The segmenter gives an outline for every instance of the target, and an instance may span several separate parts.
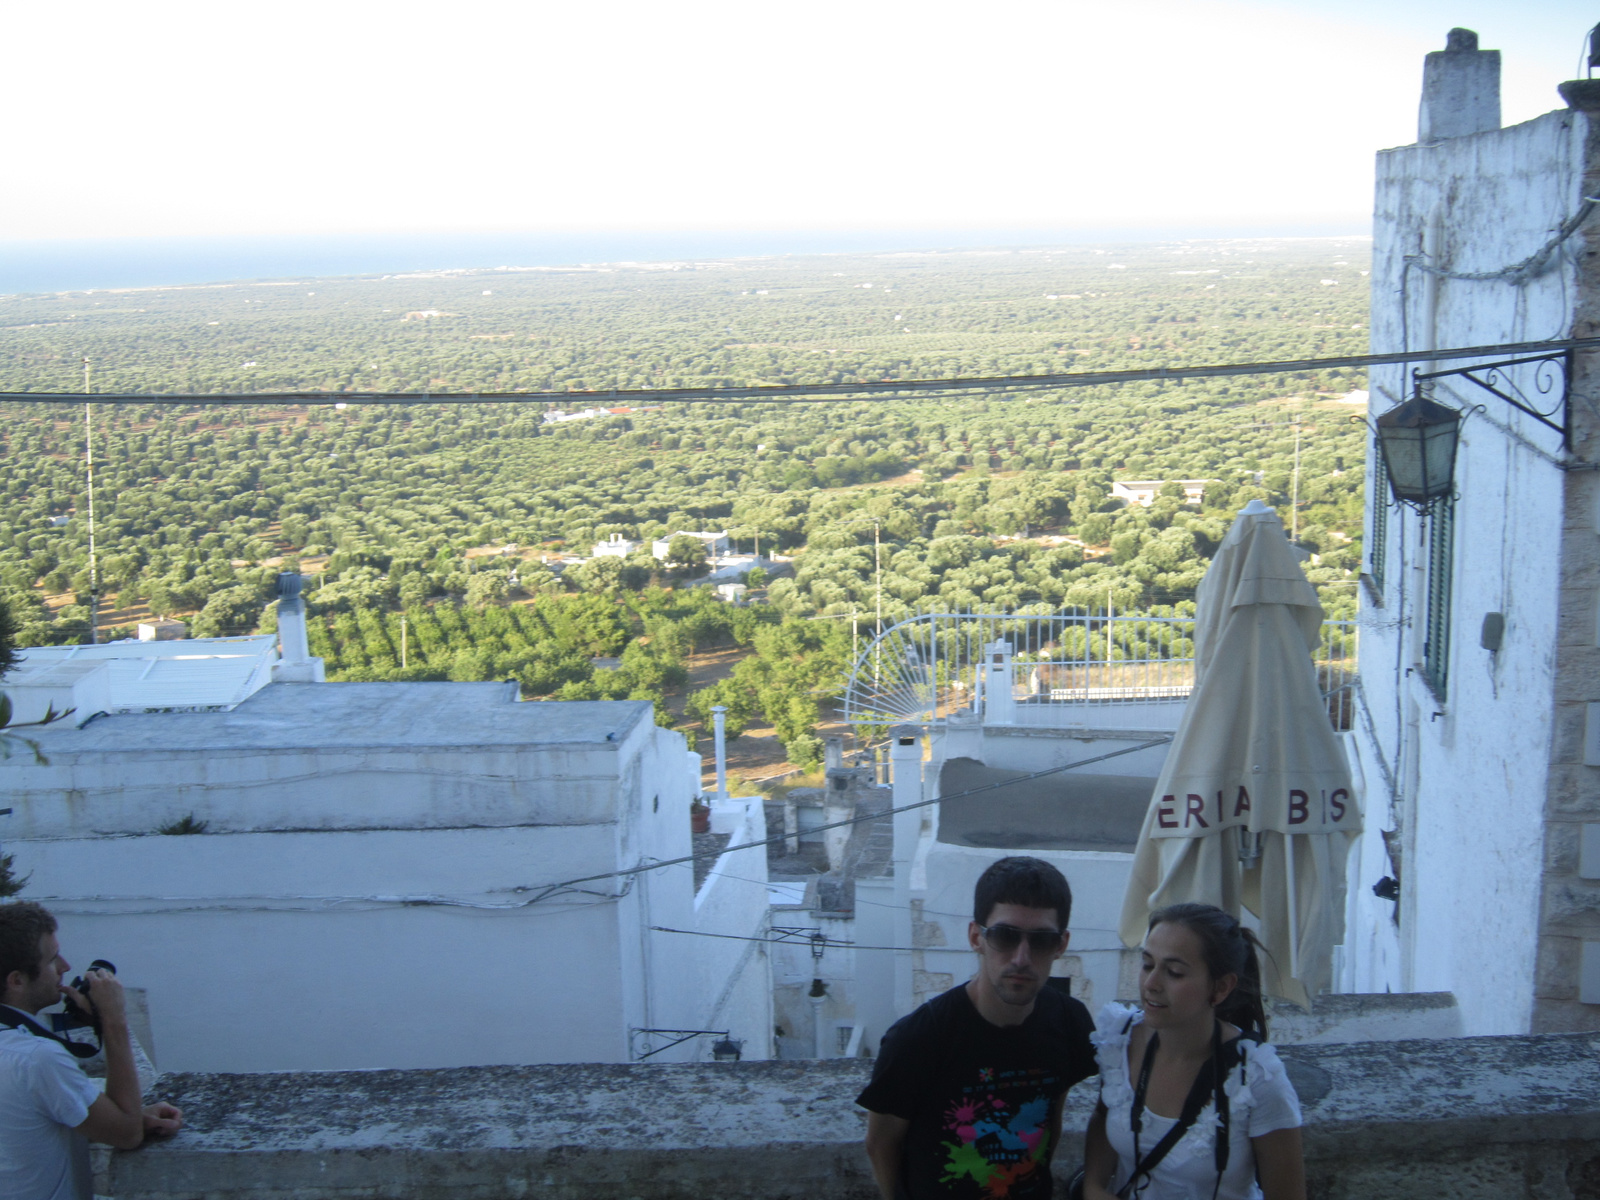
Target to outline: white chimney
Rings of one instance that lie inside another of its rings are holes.
[[[726,801],[729,797],[727,785],[726,764],[725,706],[717,705],[712,708],[714,719],[714,742],[716,785],[715,800]]]
[[[325,680],[324,661],[309,655],[304,602],[300,595],[301,579],[299,573],[281,573],[278,578],[277,616],[280,660],[273,668],[272,677],[274,682],[319,683]]]
[[[1427,143],[1501,128],[1500,80],[1501,60],[1499,50],[1478,50],[1478,35],[1472,30],[1456,28],[1448,32],[1446,50],[1426,54],[1419,118],[1418,141]]]
[[[1014,648],[1010,642],[1001,639],[983,646],[984,662],[981,669],[983,702],[983,719],[985,724],[1014,724],[1016,720],[1016,706],[1012,660]]]

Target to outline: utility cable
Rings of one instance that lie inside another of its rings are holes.
[[[575,403],[631,407],[672,402],[739,402],[790,403],[857,402],[874,398],[953,397],[975,392],[1007,392],[1066,389],[1136,382],[1175,382],[1183,379],[1312,372],[1321,370],[1487,357],[1558,350],[1600,348],[1600,336],[1449,349],[1228,364],[1033,375],[900,380],[886,379],[845,383],[661,389],[613,389],[602,391],[485,391],[469,393],[318,391],[258,393],[164,393],[0,392],[0,404],[133,404],[186,407],[258,405],[381,405],[505,403],[555,405]]]
[[[706,878],[720,878],[762,886],[769,886],[776,884],[808,882],[810,878],[820,878],[820,875],[809,876],[805,881],[795,878],[759,880],[720,870],[712,870]],[[921,911],[924,917],[945,917],[958,920],[971,920],[971,913],[932,909],[924,907]],[[858,892],[853,901],[858,906],[863,904],[899,912],[907,911],[904,905],[868,900],[860,896]],[[1082,925],[1072,925],[1073,933],[1085,932],[1118,933],[1114,928]],[[924,949],[946,949],[950,947],[924,947]],[[698,934],[700,931],[674,931]]]
[[[813,827],[805,832],[812,834],[876,820],[880,818],[990,791],[1022,782],[1027,782],[1083,766],[1093,764],[1169,743],[1172,735],[1164,735],[1135,745],[1059,766],[937,797]],[[764,847],[791,840],[792,835],[781,834],[774,837],[725,847],[719,850],[692,854],[618,870],[590,875],[547,885],[522,886],[511,890],[518,892],[539,892],[524,903],[533,904],[557,892],[575,889],[577,885],[614,879],[634,877],[645,872],[706,859],[715,859],[727,853]]]
[[[1578,210],[1558,227],[1557,231],[1536,251],[1517,263],[1493,271],[1471,272],[1454,271],[1432,265],[1424,253],[1403,256],[1399,293],[1402,351],[1409,351],[1409,274],[1414,269],[1441,279],[1479,282],[1506,281],[1518,288],[1544,272],[1552,255],[1593,214],[1600,197],[1584,196]],[[1441,360],[1449,356],[1449,352],[1436,352]],[[1419,357],[1427,353],[1419,351],[1413,353]],[[1556,343],[1546,343],[1556,349]]]
[[[1477,272],[1459,272],[1436,267],[1427,262],[1424,255],[1405,256],[1406,268],[1415,269],[1442,279],[1482,282],[1504,280],[1518,286],[1543,272],[1553,254],[1592,214],[1600,201],[1600,197],[1585,196],[1578,210],[1559,226],[1555,234],[1536,251],[1517,263],[1497,270]]]
[[[911,947],[869,945],[829,938],[808,936],[802,940],[794,937],[726,934],[651,925],[650,930],[659,932],[718,938],[729,940],[751,941],[796,946],[821,946],[827,948],[845,948],[859,950],[908,951]],[[949,947],[930,947],[922,949],[949,949]]]

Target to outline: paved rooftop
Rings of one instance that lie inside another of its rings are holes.
[[[1132,851],[1157,780],[1153,777],[1091,774],[1069,771],[1035,780],[1029,780],[967,798],[945,800],[940,803],[938,835],[940,842],[973,847],[1020,850]],[[941,797],[1008,780],[1023,780],[1027,773],[987,765],[972,758],[953,758],[944,763],[938,780]]]
[[[620,741],[641,722],[652,719],[649,702],[635,701],[518,702],[515,683],[269,683],[230,711],[111,715],[98,718],[80,729],[70,722],[30,731],[46,752],[190,751],[440,747],[459,750],[504,746],[601,744]]]
[[[85,671],[103,665],[109,673],[110,712],[123,713],[223,710],[239,704],[269,681],[272,667],[278,658],[275,634],[238,637],[160,641],[119,640],[97,645],[34,647],[22,651],[20,665],[6,677],[8,686],[67,686]]]

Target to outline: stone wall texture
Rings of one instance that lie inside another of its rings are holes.
[[[553,1200],[701,1200],[709,1196],[771,1200],[869,1200],[876,1195],[861,1143],[866,1115],[852,1103],[872,1067],[866,1060],[708,1064],[566,1065],[262,1075],[172,1075],[158,1089],[184,1109],[189,1126],[172,1141],[112,1156],[104,1187],[119,1200],[492,1200],[535,1195]],[[1282,1053],[1305,1107],[1308,1192],[1316,1200],[1424,1196],[1469,1200],[1600,1200],[1600,1035],[1569,1034],[1285,1047]],[[1071,1096],[1057,1176],[1073,1170],[1095,1096],[1088,1082]]]

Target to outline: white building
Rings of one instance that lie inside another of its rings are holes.
[[[282,662],[276,634],[205,639],[121,640],[95,645],[33,647],[19,652],[19,663],[5,678],[3,690],[12,698],[16,724],[36,722],[51,708],[58,714],[72,709],[76,723],[104,714],[228,711],[271,681]]]
[[[641,543],[625,539],[619,534],[613,533],[607,540],[594,543],[592,550],[592,558],[613,557],[624,558],[641,547]]]
[[[1370,452],[1357,735],[1367,798],[1363,845],[1352,855],[1343,986],[1346,990],[1453,991],[1469,1035],[1600,1029],[1600,678],[1600,471],[1593,353],[1584,352],[1567,381],[1558,360],[1423,381],[1435,401],[1463,412],[1453,500],[1440,501],[1428,517],[1390,506],[1379,455]],[[1477,51],[1475,35],[1457,29],[1447,51],[1428,55],[1418,144],[1384,151],[1377,159],[1371,331],[1373,352],[1474,347],[1590,335],[1600,288],[1591,246],[1600,224],[1589,212],[1600,156],[1595,111],[1564,110],[1501,129],[1498,52]],[[1428,373],[1487,363],[1483,358],[1373,368],[1370,377],[1372,412],[1379,414],[1412,394],[1412,370]],[[1570,439],[1479,385],[1481,381],[1570,427]]]
[[[635,412],[650,411],[626,406],[603,408],[598,407],[575,411],[549,410],[542,415],[542,424],[556,424],[570,421],[629,415]]]
[[[709,583],[718,585],[735,584],[743,580],[753,569],[760,568],[770,572],[775,564],[766,558],[748,554],[725,554],[708,563],[708,574],[696,580],[696,584]]]
[[[1079,663],[1072,678],[1060,663],[1055,687],[1034,686],[1038,664],[1017,664],[1007,640],[963,648],[962,640],[980,638],[994,618],[914,618],[907,626],[928,623],[917,635],[886,643],[882,680],[861,693],[863,709],[882,712],[898,697],[910,697],[921,718],[892,730],[886,765],[891,789],[858,789],[856,810],[892,827],[887,870],[866,849],[847,913],[826,902],[845,890],[824,878],[808,911],[774,910],[774,927],[815,927],[827,941],[814,963],[804,936],[794,936],[774,951],[774,982],[781,1018],[804,1049],[814,1039],[835,1054],[848,1040],[871,1049],[895,1019],[970,976],[975,965],[967,936],[975,881],[994,860],[1013,853],[1037,856],[1057,865],[1073,886],[1072,942],[1053,970],[1054,982],[1093,1009],[1107,1000],[1136,998],[1138,953],[1122,944],[1117,929],[1139,830],[1187,697],[1188,659],[1116,663],[1122,686],[1105,686],[1104,663]],[[1389,997],[1380,993],[1320,999],[1312,1014],[1280,1009],[1274,1017],[1274,1041],[1342,1041],[1459,1035],[1461,1018],[1449,995]],[[917,696],[917,666],[896,673],[893,661],[911,662],[913,646],[937,647],[942,668],[937,691]],[[1159,640],[1164,623],[1174,639],[1188,634],[1182,618],[1123,618],[1118,641]],[[1037,646],[1045,626],[1057,641],[1079,617],[1041,618],[1021,635]],[[827,986],[810,1016],[800,999],[810,971]],[[851,783],[831,769],[822,820],[836,821],[834,783]],[[1338,661],[1321,661],[1318,669],[1335,689],[1346,679]],[[874,669],[870,650],[857,668],[863,690]],[[1037,779],[1024,777],[1076,763],[1085,765]],[[1353,734],[1339,734],[1350,754]]]
[[[137,636],[140,641],[163,640],[177,640],[187,637],[187,623],[171,619],[156,619],[148,622],[140,622],[137,627]]]
[[[1177,480],[1173,481],[1153,480],[1112,481],[1110,495],[1114,498],[1123,500],[1130,506],[1150,507],[1159,494],[1161,488],[1169,482],[1175,482],[1183,487],[1186,504],[1197,504],[1201,502],[1205,487],[1209,480]]]
[[[859,943],[908,948],[890,953],[859,953],[858,977],[893,982],[889,991],[878,990],[880,1012],[863,1013],[862,1021],[880,1037],[884,1023],[970,976],[974,964],[967,940],[974,884],[988,865],[1009,854],[1031,854],[1056,864],[1073,887],[1072,943],[1053,971],[1091,1008],[1109,999],[1133,995],[1128,985],[1135,955],[1123,946],[1116,931],[1137,835],[1168,748],[1162,743],[1087,767],[966,799],[955,799],[894,816],[893,877],[857,884],[857,896],[881,903],[857,909]],[[1183,696],[1104,703],[1050,703],[1046,697],[1023,698],[1006,642],[986,647],[985,678],[969,711],[951,714],[932,728],[925,762],[920,738],[898,735],[891,751],[895,807],[943,797],[1171,736],[1183,712]]]
[[[648,702],[519,703],[515,684],[355,684],[268,682],[281,664],[270,636],[32,650],[9,692],[42,712],[49,693],[77,704],[70,719],[29,730],[44,758],[18,751],[0,766],[10,816],[0,817],[0,833],[31,898],[54,910],[74,961],[106,956],[148,993],[157,1059],[163,1069],[236,1071],[459,1066],[468,1064],[705,1059],[720,1033],[742,1043],[745,1058],[766,1058],[772,1049],[771,988],[762,930],[767,902],[765,859],[760,849],[724,853],[713,862],[633,870],[691,854],[689,810],[701,769],[681,735],[655,726]],[[761,802],[730,800],[713,813],[725,847],[764,838]]]
[[[708,560],[714,560],[728,554],[730,547],[727,530],[715,532],[699,531],[676,531],[652,542],[651,547],[653,558],[663,559],[668,555],[671,542],[675,537],[689,537],[701,542],[705,547]]]

